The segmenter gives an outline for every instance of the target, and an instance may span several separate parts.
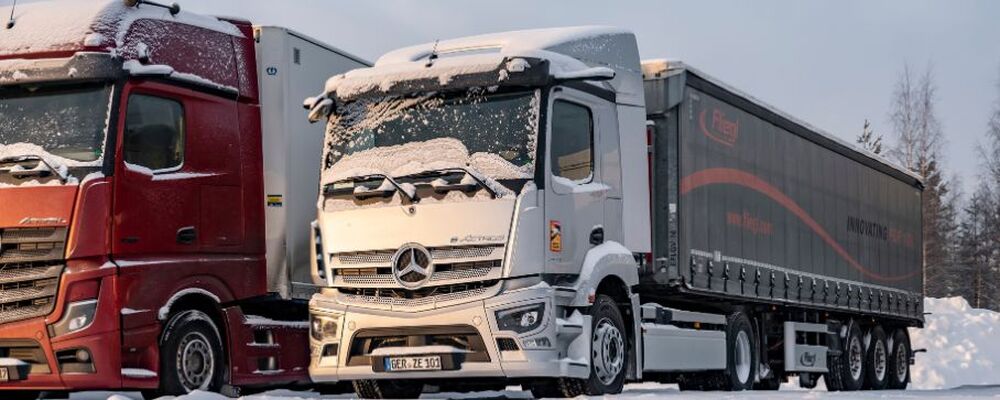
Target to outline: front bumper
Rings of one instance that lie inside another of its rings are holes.
[[[50,336],[49,326],[59,321],[65,312],[67,296],[61,295],[55,306],[55,311],[47,316],[0,324],[0,358],[6,364],[15,363],[21,366],[9,369],[28,370],[27,375],[11,373],[9,381],[0,381],[0,399],[6,398],[3,393],[10,390],[50,390],[54,391],[114,389],[122,388],[121,361],[121,337],[118,321],[118,311],[114,304],[114,276],[104,270],[89,270],[76,275],[70,274],[64,275],[60,293],[66,293],[66,286],[73,282],[100,281],[96,312],[92,323],[78,331],[55,337]],[[67,354],[72,355],[77,350],[85,350],[89,356],[88,362],[82,363],[67,360]],[[64,360],[59,360],[61,354]]]
[[[510,378],[566,377],[586,378],[590,374],[589,358],[585,356],[589,350],[590,318],[577,313],[570,318],[564,318],[567,304],[575,293],[543,287],[518,290],[500,294],[492,298],[421,312],[408,312],[377,310],[339,304],[335,295],[328,292],[315,295],[310,304],[311,314],[338,318],[338,333],[331,338],[311,339],[312,359],[310,367],[311,378],[316,382],[369,379],[437,379],[483,377]],[[546,304],[542,324],[533,331],[521,334],[499,330],[495,311],[540,303]],[[384,372],[384,359],[396,355],[442,355],[443,370],[427,371]],[[370,353],[364,346],[366,338],[382,335],[407,338],[406,344],[394,346]],[[434,346],[439,338],[450,340],[450,335],[459,336],[455,343],[469,343],[469,347],[460,352],[440,352],[441,346]],[[507,344],[502,351],[498,339]],[[336,355],[328,350],[337,347]],[[539,340],[550,345],[538,345]],[[516,350],[509,346],[516,342]]]

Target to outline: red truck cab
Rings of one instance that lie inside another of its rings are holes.
[[[268,275],[266,207],[282,206],[283,195],[266,194],[261,102],[255,41],[260,34],[249,22],[201,16],[147,2],[110,1],[93,3],[64,1],[17,5],[9,28],[0,27],[0,398],[34,398],[39,391],[138,389],[163,394],[181,394],[197,389],[238,393],[239,388],[308,382],[308,327],[306,305],[277,296]],[[298,227],[307,237],[309,226]]]

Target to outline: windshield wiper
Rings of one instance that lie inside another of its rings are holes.
[[[409,175],[406,177],[421,177],[438,176],[450,173],[464,173],[475,181],[478,185],[482,187],[490,194],[493,199],[500,197],[500,194],[490,186],[482,179],[465,167],[448,167],[450,168],[432,169],[415,174]],[[442,188],[456,188],[466,186],[462,184],[445,186]]]
[[[33,170],[13,171],[11,172],[13,176],[19,179],[30,176],[49,176],[46,174],[53,174],[58,177],[63,184],[68,183],[68,176],[64,175],[60,170],[54,167],[42,157],[37,155],[29,154],[30,155],[13,156],[0,159],[0,163],[19,164],[30,161],[35,161],[44,166],[48,169],[37,169],[37,165]]]
[[[331,187],[338,183],[345,182],[351,182],[361,180],[367,180],[373,178],[378,178],[383,179],[391,184],[400,193],[412,203],[416,203],[417,199],[415,195],[406,190],[396,181],[391,177],[385,174],[374,173],[376,174],[371,174],[361,175],[345,179],[325,185],[324,192],[329,192]]]

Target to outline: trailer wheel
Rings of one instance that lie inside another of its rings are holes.
[[[860,329],[853,320],[847,327],[846,336],[843,340],[842,355],[832,358],[828,367],[829,371],[825,378],[828,389],[833,390],[853,391],[860,390],[863,386],[865,375],[865,355],[864,344]]]
[[[360,398],[369,399],[414,399],[419,398],[423,390],[423,384],[415,381],[399,380],[359,380],[353,382],[353,386],[356,393]]]
[[[725,372],[724,389],[732,391],[752,390],[757,373],[758,363],[758,356],[756,350],[756,338],[754,334],[754,330],[749,317],[744,312],[735,312],[729,316],[726,329],[727,355],[727,368]]]
[[[161,375],[159,395],[184,395],[196,390],[218,392],[223,385],[226,368],[226,362],[223,354],[222,341],[218,328],[208,315],[199,310],[187,310],[174,315],[166,325],[160,351],[161,366],[160,371]]]
[[[895,330],[892,336],[892,346],[888,371],[888,389],[901,390],[906,389],[910,380],[910,366],[909,362],[911,354],[910,340],[905,328],[901,328]]]
[[[870,341],[865,359],[865,369],[866,375],[863,388],[873,390],[882,390],[886,388],[888,381],[890,358],[890,350],[888,346],[885,332],[881,326],[874,326],[870,332]]]

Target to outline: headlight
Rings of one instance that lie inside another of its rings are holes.
[[[328,338],[336,338],[338,326],[336,321],[340,318],[313,315],[311,320],[310,329],[311,337],[318,342]]]
[[[98,301],[95,299],[70,303],[61,319],[56,323],[49,326],[50,336],[55,337],[79,331],[88,327],[93,323],[97,307]]]
[[[500,330],[509,331],[513,331],[520,334],[532,331],[540,327],[544,318],[545,302],[498,311],[496,313],[497,322]]]

